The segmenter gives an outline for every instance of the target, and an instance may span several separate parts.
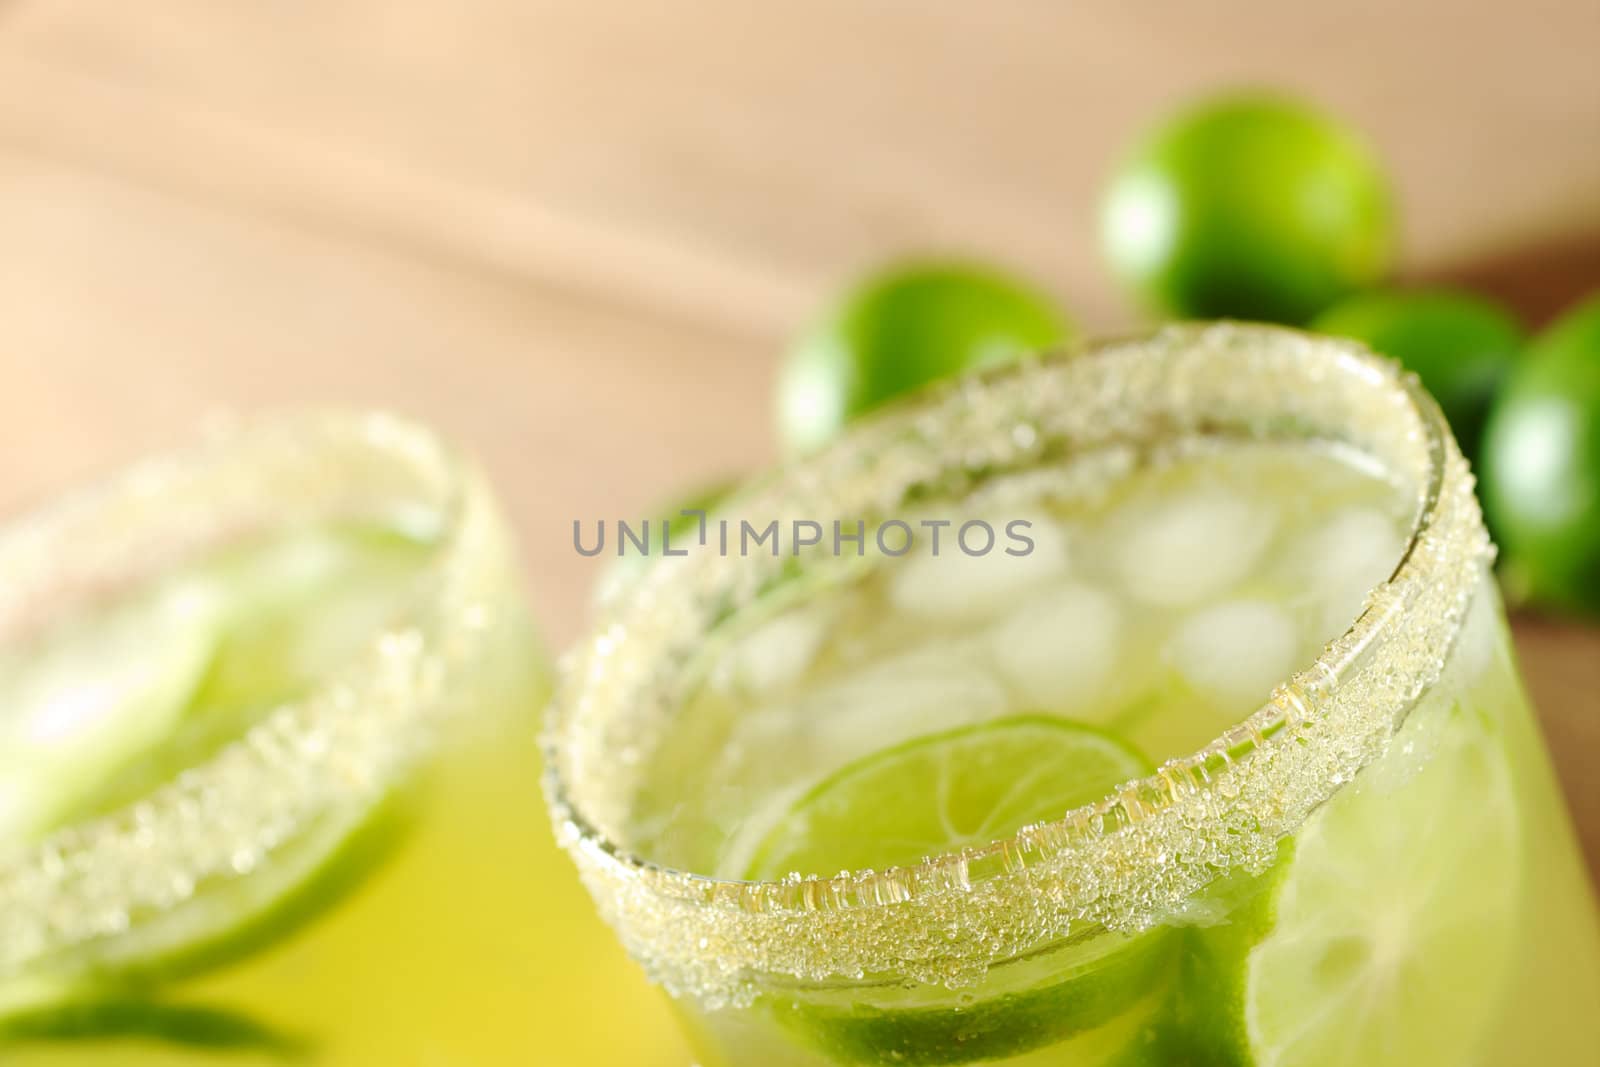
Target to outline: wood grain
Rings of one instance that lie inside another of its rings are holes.
[[[842,275],[897,249],[952,246],[1007,259],[1049,281],[1094,328],[1120,327],[1129,315],[1093,254],[1097,186],[1140,125],[1184,96],[1214,84],[1271,83],[1311,94],[1365,129],[1395,171],[1412,269],[1476,258],[1539,239],[1600,231],[1600,72],[1593,60],[1597,18],[1592,0],[1538,0],[1509,9],[1357,1],[1318,8],[1237,0],[1206,4],[1002,0],[987,5],[833,0],[782,10],[730,0],[663,5],[614,0],[578,5],[554,2],[394,3],[378,0],[260,4],[175,0],[141,4],[22,1],[10,14],[0,128],[88,162],[126,170],[191,192],[504,265],[532,276],[774,329],[788,328]]]

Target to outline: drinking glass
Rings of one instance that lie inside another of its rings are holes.
[[[534,794],[540,773],[536,719],[548,692],[548,661],[528,622],[505,523],[482,474],[430,431],[386,415],[309,413],[232,422],[196,444],[58,498],[0,531],[0,1061],[12,1067],[196,1067],[253,1064],[365,1067],[380,1064],[646,1063],[673,1033],[650,996],[630,1029],[597,1036],[585,1022],[629,1004],[632,975],[566,873]]]
[[[756,480],[716,513],[724,529],[866,517],[868,529],[936,502],[959,509],[998,485],[1089,469],[1106,456],[1137,464],[1181,443],[1241,442],[1336,452],[1395,493],[1406,519],[1390,560],[1315,651],[1209,738],[1054,815],[1002,836],[885,867],[759,872],[760,861],[718,866],[717,851],[754,819],[768,824],[755,856],[804,852],[795,841],[824,818],[856,820],[864,835],[929,801],[912,786],[874,794],[860,783],[927,750],[918,737],[849,764],[805,766],[815,750],[797,742],[768,765],[773,784],[723,788],[716,777],[748,708],[713,729],[689,714],[711,676],[738,669],[761,623],[908,563],[831,544],[753,551],[719,546],[715,533],[683,558],[660,561],[566,658],[547,719],[545,788],[555,825],[600,913],[653,980],[669,993],[705,1067],[993,1063],[1022,1067],[1166,1064],[1398,1067],[1580,1062],[1593,1055],[1600,972],[1595,901],[1516,669],[1470,471],[1436,406],[1408,373],[1354,344],[1266,326],[1198,323],[1055,355],[940,386],[858,424],[827,449]],[[1297,570],[1241,576],[1290,605],[1343,548],[1336,539]],[[1152,549],[1124,576],[1153,600],[1188,578]],[[915,673],[836,720],[869,738]],[[1309,485],[1268,489],[1288,511],[1329,507]],[[947,646],[929,644],[919,669],[936,678]],[[981,738],[971,727],[938,735],[939,745]],[[677,845],[644,828],[676,822]],[[1062,655],[1091,634],[1059,632]],[[1214,666],[1224,682],[1244,658]],[[883,636],[856,620],[862,641]],[[1026,752],[1009,765],[1025,780]]]

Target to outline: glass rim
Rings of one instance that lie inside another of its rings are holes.
[[[0,850],[0,980],[50,968],[50,962],[202,898],[207,887],[254,872],[334,804],[373,801],[430,746],[431,729],[451,710],[451,696],[482,651],[506,595],[508,547],[488,486],[475,467],[428,428],[382,412],[311,410],[214,420],[197,441],[146,457],[106,476],[63,490],[0,527],[0,576],[14,587],[0,608],[0,647],[96,606],[101,599],[159,582],[194,557],[244,538],[309,521],[400,509],[399,521],[427,511],[429,555],[418,564],[415,597],[404,612],[373,631],[350,658],[323,674],[309,691],[273,707],[202,761],[174,772],[150,793],[110,811],[71,821]]]
[[[571,853],[602,914],[654,979],[676,994],[692,993],[711,1005],[748,1000],[761,973],[815,980],[885,973],[948,986],[975,982],[991,964],[1090,927],[1134,932],[1178,913],[1192,893],[1233,868],[1262,869],[1306,814],[1377,754],[1421,692],[1436,682],[1491,551],[1472,489],[1472,477],[1438,407],[1413,375],[1356,343],[1256,323],[1193,323],[1070,349],[932,388],[861,421],[830,446],[750,484],[725,507],[730,516],[861,474],[861,453],[905,445],[949,453],[996,444],[998,455],[1027,454],[1034,438],[1083,424],[1075,413],[1049,410],[1050,401],[1069,400],[1136,434],[1140,420],[1122,409],[1148,405],[1156,432],[1180,433],[1179,406],[1193,401],[1257,405],[1256,418],[1307,417],[1321,405],[1364,427],[1364,450],[1376,452],[1415,496],[1414,520],[1399,559],[1354,621],[1309,665],[1278,685],[1266,703],[1206,745],[1091,803],[1005,839],[882,870],[766,881],[728,879],[653,863],[621,845],[584,792],[589,771],[578,739],[605,717],[665,673],[630,663],[630,642],[645,644],[645,657],[688,642],[655,616],[684,611],[685,588],[717,571],[709,555],[652,568],[628,603],[615,605],[565,657],[546,721],[544,788],[560,842]],[[725,577],[714,595],[726,617],[735,580]],[[1218,381],[1217,370],[1245,371],[1245,380]],[[1193,433],[1215,417],[1192,409]]]

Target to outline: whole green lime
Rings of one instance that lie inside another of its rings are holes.
[[[1101,207],[1101,243],[1115,271],[1159,311],[1183,317],[1225,317],[1302,324],[1341,297],[1382,280],[1391,263],[1396,242],[1387,181],[1365,143],[1328,115],[1294,99],[1264,93],[1233,93],[1211,98],[1165,121],[1144,138],[1114,174]]]
[[[1515,592],[1553,606],[1600,613],[1600,294],[1595,294],[1536,338],[1492,408],[1485,434],[1483,453],[1483,492],[1490,518],[1508,554],[1507,575]]]
[[[1513,367],[1526,338],[1517,318],[1499,304],[1469,293],[1438,289],[1407,291],[1375,291],[1350,297],[1319,315],[1311,324],[1316,331],[1360,340],[1375,351],[1394,358],[1416,374],[1439,403],[1466,455],[1476,458],[1483,427],[1493,397]]]
[[[777,394],[780,440],[795,452],[811,450],[831,438],[846,422],[897,396],[937,380],[983,366],[999,363],[1060,343],[1071,333],[1067,319],[1049,297],[1022,281],[994,268],[966,262],[922,262],[899,265],[865,279],[824,315],[794,346],[782,371]]]

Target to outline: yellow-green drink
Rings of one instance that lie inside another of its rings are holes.
[[[520,584],[501,519],[482,479],[427,432],[386,417],[306,416],[241,425],[205,444],[67,497],[0,533],[0,1022],[0,1063],[22,1067],[207,1067],[211,1065],[554,1065],[681,1064],[666,1014],[612,943],[566,875],[536,798],[538,712],[547,694],[547,663],[520,606]],[[593,1032],[619,1005],[639,1021],[627,1031]]]
[[[733,528],[863,522],[865,538],[721,551],[719,542],[661,569],[575,653],[553,703],[547,785],[560,829],[601,912],[675,1003],[705,1065],[804,1067],[838,1064],[1441,1066],[1577,1062],[1592,1054],[1600,968],[1595,905],[1514,668],[1469,474],[1433,403],[1391,365],[1348,344],[1260,327],[1186,327],[960,383],[866,422],[835,447],[746,491],[720,514]],[[943,523],[944,555],[901,536]]]

